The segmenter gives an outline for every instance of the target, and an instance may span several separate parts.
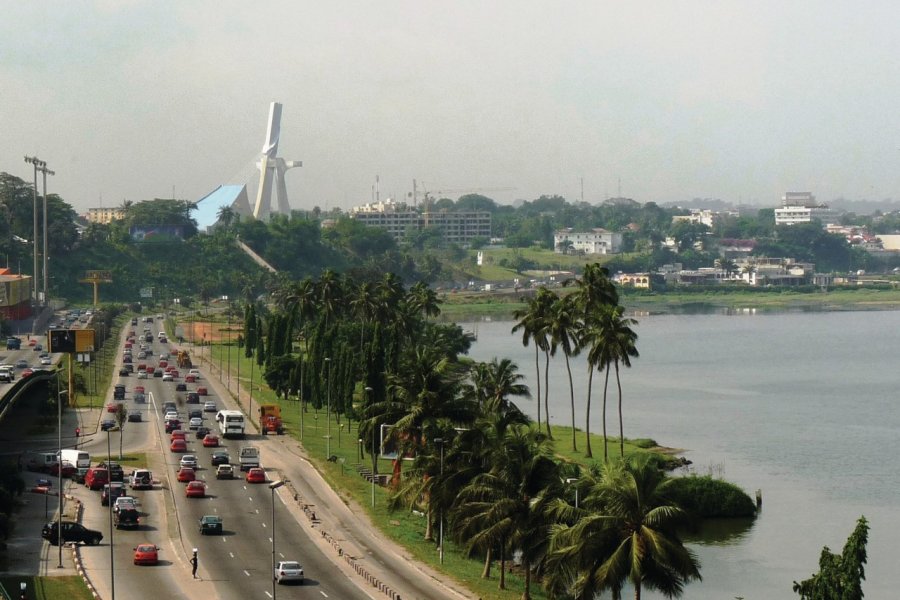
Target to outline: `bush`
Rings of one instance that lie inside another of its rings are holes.
[[[686,477],[674,478],[669,489],[670,497],[683,508],[701,518],[724,517],[751,517],[756,515],[756,507],[750,496],[737,486],[731,483],[708,476],[691,475]]]

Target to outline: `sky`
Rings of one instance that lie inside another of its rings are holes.
[[[405,199],[416,180],[421,191],[472,190],[505,204],[551,194],[596,203],[620,194],[643,203],[715,198],[731,202],[775,206],[785,191],[812,191],[819,200],[900,198],[900,112],[896,107],[900,92],[900,2],[710,1],[391,1],[291,2],[76,0],[4,3],[0,39],[0,169],[30,181],[34,172],[22,157],[35,154],[55,172],[47,187],[79,210],[159,197],[198,200],[221,184],[247,181],[264,142],[269,102],[283,103],[280,157],[304,163],[286,174],[293,209],[348,208],[371,201],[377,175],[381,198]]]

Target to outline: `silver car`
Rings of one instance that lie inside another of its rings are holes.
[[[302,567],[298,561],[279,561],[274,570],[274,579],[280,584],[287,582],[297,582],[302,584],[304,580],[304,572]]]
[[[189,467],[197,470],[198,464],[197,457],[191,454],[183,455],[180,461],[180,467]]]

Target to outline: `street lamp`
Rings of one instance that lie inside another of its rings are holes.
[[[330,375],[331,367],[331,358],[326,356],[325,361],[327,365],[327,411],[326,418],[327,422],[326,445],[326,459],[330,458],[331,455],[330,450],[330,441],[331,437],[330,433],[331,429],[330,419],[331,401],[331,379]]]
[[[439,560],[442,565],[444,561],[443,532],[443,510],[441,506],[439,517]],[[440,445],[440,471],[441,481],[442,483],[444,455],[444,442],[443,438],[435,438],[434,443]]]
[[[47,168],[46,163],[39,169],[43,175],[43,303],[46,307],[48,303],[48,245],[48,226],[47,187],[47,175],[55,176],[55,172]]]
[[[63,500],[62,461],[62,411],[61,407],[63,394],[68,395],[68,390],[64,391],[60,390],[60,379],[59,375],[63,370],[57,370],[57,394],[58,416],[58,491],[59,489],[58,498],[59,509],[58,522],[58,536],[61,535],[61,524],[63,512]],[[63,568],[62,557],[62,544],[58,543],[58,568]]]
[[[275,490],[281,487],[285,484],[285,480],[278,480],[268,484],[271,491],[272,507],[272,532],[271,536],[272,542],[272,573],[273,577],[272,582],[272,596],[273,600],[276,598],[276,581],[274,576],[275,570],[275,562],[276,564],[275,555],[276,550],[275,543]]]
[[[45,162],[36,157],[24,156],[25,162],[33,165],[34,171],[33,196],[33,296],[33,308],[37,304],[38,298],[38,281],[39,277],[38,262],[38,222],[37,199],[37,174],[39,169],[47,166]],[[34,328],[32,325],[32,333],[35,333]]]
[[[577,510],[579,506],[578,488],[575,484],[575,504],[574,505]],[[576,483],[580,480],[577,478],[566,478],[564,483],[571,485]]]
[[[114,565],[114,538],[113,507],[111,469],[110,467],[111,461],[110,429],[107,429],[107,445],[108,455],[107,459],[108,485],[107,483],[108,491],[109,524],[110,528],[110,574],[111,596],[112,600],[115,600]]]
[[[374,510],[375,504],[375,477],[377,470],[376,438],[376,433],[373,425],[371,429],[372,441],[372,453],[373,467],[371,481],[371,499],[372,507]],[[365,390],[367,402],[370,398],[369,397],[374,388],[367,386],[363,389]]]

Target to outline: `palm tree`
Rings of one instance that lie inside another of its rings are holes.
[[[604,327],[610,353],[615,370],[618,393],[619,436],[620,448],[620,455],[624,458],[624,437],[623,426],[622,393],[619,366],[621,364],[630,369],[631,363],[630,359],[638,357],[639,353],[635,345],[638,337],[630,327],[637,324],[637,320],[623,316],[623,309],[620,305],[609,311],[609,316]],[[603,452],[606,454],[606,447]]]
[[[465,541],[470,550],[480,550],[486,553],[497,548],[500,553],[500,568],[499,589],[506,589],[505,572],[506,560],[512,553],[529,548],[537,531],[546,523],[533,501],[547,488],[559,480],[557,463],[553,459],[548,439],[538,428],[514,426],[505,431],[500,448],[494,457],[494,465],[492,469],[475,477],[471,482],[459,491],[451,518],[453,530]],[[534,554],[523,550],[522,558],[525,575],[525,588],[522,599],[530,598],[530,579]]]
[[[535,354],[536,381],[537,397],[537,426],[541,427],[541,385],[539,355],[542,344],[546,342],[546,338],[540,334],[544,327],[540,313],[537,296],[533,296],[527,299],[527,308],[514,310],[513,317],[519,321],[512,329],[512,334],[522,329],[522,344],[527,347],[529,343],[534,342]]]
[[[518,368],[514,362],[507,358],[499,360],[495,357],[488,363],[477,363],[471,370],[470,377],[472,381],[471,392],[476,399],[483,413],[490,415],[499,415],[503,420],[511,419],[518,423],[527,424],[528,419],[516,405],[509,401],[509,396],[532,397],[527,385],[520,383],[525,377],[518,373]]]
[[[554,527],[551,534],[546,583],[551,592],[564,590],[582,598],[592,598],[605,591],[612,591],[612,598],[619,598],[626,582],[633,584],[635,600],[640,600],[643,588],[658,590],[668,597],[680,597],[687,582],[701,579],[698,561],[694,553],[685,547],[677,532],[688,522],[687,513],[667,498],[667,491],[671,482],[646,456],[636,456],[629,460],[605,464],[602,470],[584,478],[581,489],[585,490],[576,522],[571,525],[561,524]],[[570,508],[559,501],[560,510],[572,515]]]
[[[437,317],[440,313],[440,302],[435,291],[422,281],[415,283],[409,290],[408,295],[408,302],[415,311],[425,317]]]
[[[565,359],[570,391],[571,420],[572,432],[572,450],[577,452],[575,416],[574,387],[569,357],[577,355],[580,350],[578,336],[581,325],[577,317],[577,308],[574,295],[567,295],[556,299],[551,308],[547,324],[547,328],[552,340],[551,353],[555,353],[557,347],[562,349]]]

